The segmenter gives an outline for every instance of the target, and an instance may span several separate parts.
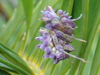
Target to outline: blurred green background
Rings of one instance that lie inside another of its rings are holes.
[[[15,75],[100,75],[100,58],[99,60],[100,54],[100,0],[0,0],[0,75],[10,75],[8,74]],[[40,11],[44,9],[47,6],[52,6],[54,9],[56,11],[60,9],[65,10],[63,11],[69,12],[69,16],[72,16],[72,18],[76,18],[81,14],[83,15],[81,19],[75,22],[77,27],[79,27],[75,30],[74,34],[76,38],[77,38],[83,39],[87,41],[87,43],[85,43],[75,40],[74,39],[72,44],[75,48],[75,51],[71,53],[88,61],[90,61],[88,63],[84,63],[79,60],[75,59],[71,57],[71,59],[74,63],[73,65],[68,59],[61,61],[57,64],[54,64],[52,59],[43,59],[42,57],[44,54],[45,53],[41,50],[35,47],[40,42],[34,39],[36,36],[40,35],[38,30],[41,26],[45,26],[45,23],[38,19],[42,18],[41,17],[41,13]]]

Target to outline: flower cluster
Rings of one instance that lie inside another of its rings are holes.
[[[45,55],[42,57],[47,58],[49,58],[54,59],[54,63],[57,63],[61,60],[65,60],[63,59],[69,58],[70,55],[68,53],[73,51],[75,50],[73,46],[72,48],[72,45],[69,44],[72,42],[72,39],[75,39],[73,33],[76,27],[75,23],[72,21],[75,21],[81,18],[81,16],[76,19],[71,19],[71,16],[68,16],[68,13],[64,12],[65,11],[59,10],[57,11],[57,15],[54,11],[49,5],[45,10],[41,11],[42,13],[42,20],[46,23],[45,28],[40,28],[40,33],[43,35],[41,36],[34,38],[43,42],[43,44],[41,44],[37,45],[37,47],[45,51]]]

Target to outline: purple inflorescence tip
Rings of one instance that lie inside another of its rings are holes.
[[[57,63],[61,60],[63,60],[67,58],[69,58],[69,54],[68,56],[65,52],[69,52],[67,53],[74,51],[74,47],[73,47],[69,44],[73,41],[71,40],[74,39],[73,33],[76,27],[75,23],[73,21],[80,19],[81,15],[79,18],[75,19],[71,19],[71,17],[67,15],[69,14],[61,10],[59,10],[57,11],[57,15],[54,11],[51,6],[48,6],[45,10],[41,11],[42,13],[42,20],[46,23],[45,28],[40,28],[40,33],[43,35],[39,37],[34,38],[43,42],[43,44],[41,44],[37,45],[37,47],[44,50],[45,54],[43,57],[45,58],[49,58],[54,59],[54,63],[56,64]]]

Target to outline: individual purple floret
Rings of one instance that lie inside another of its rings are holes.
[[[39,40],[44,43],[42,44],[37,45],[37,47],[43,50],[44,50],[45,54],[43,57],[45,58],[49,58],[54,59],[54,63],[58,63],[60,60],[64,60],[65,59],[70,57],[68,56],[72,56],[73,57],[81,60],[84,61],[83,59],[77,57],[70,54],[68,53],[74,51],[74,47],[73,47],[69,44],[72,43],[72,39],[80,40],[81,41],[85,41],[80,39],[75,38],[73,33],[76,27],[75,23],[72,21],[75,21],[81,18],[81,15],[79,18],[75,19],[71,19],[71,17],[67,15],[69,14],[61,10],[59,10],[57,11],[57,15],[52,8],[53,7],[48,6],[47,8],[40,12],[42,12],[42,20],[46,23],[45,28],[40,28],[40,33],[43,35],[35,38],[35,39]]]

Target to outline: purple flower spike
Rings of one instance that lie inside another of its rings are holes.
[[[41,11],[42,12],[42,16],[44,17],[40,18],[46,23],[45,28],[40,28],[40,33],[43,35],[39,37],[34,38],[41,41],[42,41],[43,44],[41,44],[37,45],[37,47],[44,50],[45,54],[43,57],[45,58],[49,58],[53,59],[55,64],[59,63],[58,62],[67,58],[69,58],[69,56],[74,56],[67,53],[74,51],[75,50],[74,47],[73,47],[69,44],[72,43],[72,39],[76,39],[74,38],[74,34],[73,33],[76,27],[76,26],[74,22],[75,21],[81,18],[81,16],[76,19],[71,19],[71,16],[68,16],[68,13],[64,12],[65,11],[59,10],[58,10],[56,15],[55,11],[51,8],[53,7],[49,6],[47,8]]]

